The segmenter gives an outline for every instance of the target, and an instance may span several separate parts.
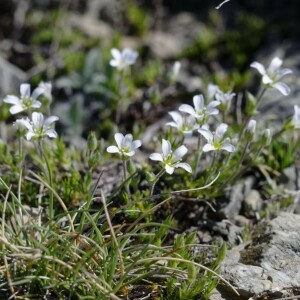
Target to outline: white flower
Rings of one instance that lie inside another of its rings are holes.
[[[198,132],[203,136],[204,136],[208,143],[204,145],[203,150],[204,152],[226,150],[224,151],[233,152],[235,151],[235,147],[231,144],[228,141],[228,139],[224,139],[224,136],[229,126],[223,123],[217,127],[215,132],[212,133],[211,131],[203,128],[198,129]]]
[[[51,82],[46,82],[42,81],[42,83],[41,81],[38,87],[42,88],[43,90],[43,94],[46,99],[50,102],[52,102],[52,86]]]
[[[207,123],[208,119],[210,115],[217,115],[219,111],[219,110],[215,108],[221,103],[218,101],[214,101],[210,102],[205,108],[203,95],[197,95],[193,97],[194,108],[190,105],[186,104],[182,104],[179,108],[180,111],[184,112],[193,116],[197,119],[198,124],[204,125],[203,124]]]
[[[43,93],[43,89],[39,87],[36,88],[31,95],[31,91],[30,84],[24,83],[26,84],[21,84],[20,89],[20,98],[16,97],[18,96],[10,95],[6,96],[3,101],[7,103],[14,105],[9,110],[11,114],[16,114],[20,112],[28,110],[34,108],[32,109],[40,108],[42,102],[35,100]]]
[[[215,94],[215,99],[221,103],[220,105],[220,109],[223,111],[227,111],[230,107],[231,102],[233,98],[235,95],[235,93],[233,93],[230,91],[229,91],[225,93],[220,90],[217,90]]]
[[[217,91],[221,91],[220,90],[219,86],[211,83],[209,83],[207,87],[206,96],[209,101],[213,99],[214,99],[215,95]]]
[[[174,170],[177,168],[182,168],[191,174],[192,170],[190,164],[185,163],[181,163],[182,157],[187,153],[188,149],[183,145],[178,148],[173,152],[172,149],[171,144],[168,140],[162,139],[162,154],[160,153],[152,153],[149,157],[151,160],[163,162],[165,170],[168,174],[173,174]]]
[[[107,148],[107,152],[112,153],[117,153],[121,155],[123,157],[127,156],[130,157],[134,155],[135,154],[135,150],[141,146],[141,141],[139,140],[134,140],[133,142],[133,136],[130,134],[126,134],[124,137],[124,135],[120,133],[116,133],[114,136],[117,146],[110,146]]]
[[[181,63],[179,61],[175,61],[172,67],[172,69],[169,76],[170,76],[170,79],[172,82],[176,81],[176,80],[178,77],[181,67]]]
[[[194,130],[196,130],[199,126],[200,125],[196,124],[196,120],[194,116],[191,115],[187,116],[182,116],[179,112],[173,111],[168,114],[172,117],[173,121],[174,122],[170,122],[166,123],[166,126],[170,126],[176,128],[177,128],[178,132],[182,134],[187,137],[191,137]]]
[[[294,114],[291,121],[292,125],[295,129],[299,129],[300,127],[300,107],[298,105],[294,105]]]
[[[33,112],[31,120],[27,118],[28,119],[21,119],[17,120],[15,124],[20,127],[20,126],[24,126],[26,127],[28,131],[27,130],[26,136],[27,140],[36,139],[40,140],[41,139],[47,136],[50,138],[56,138],[57,136],[57,132],[53,129],[51,125],[60,118],[56,117],[58,116],[51,116],[45,119],[42,113],[37,112]]]
[[[110,64],[112,67],[116,67],[119,70],[123,70],[127,68],[129,66],[134,64],[138,56],[138,53],[135,51],[129,48],[126,48],[121,51],[115,48],[111,49],[111,51],[112,57],[114,58],[110,60]]]
[[[255,62],[251,63],[250,67],[257,69],[257,70],[262,76],[262,83],[267,87],[272,87],[276,89],[286,96],[290,94],[290,88],[284,83],[279,81],[284,77],[284,76],[292,73],[292,70],[285,68],[281,69],[282,61],[282,60],[277,57],[273,58],[268,68],[266,69],[261,63],[257,62]]]

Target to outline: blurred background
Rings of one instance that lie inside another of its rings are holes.
[[[19,95],[19,84],[28,81],[34,88],[41,80],[53,83],[53,92],[52,113],[60,116],[60,131],[68,141],[77,141],[86,136],[91,129],[106,139],[115,129],[114,116],[120,95],[118,89],[114,70],[108,65],[111,58],[110,49],[129,47],[139,52],[139,58],[126,82],[126,109],[122,114],[119,126],[122,129],[140,131],[160,118],[177,103],[190,101],[192,95],[203,91],[208,82],[216,83],[226,90],[231,89],[238,93],[246,88],[255,89],[249,70],[250,62],[259,59],[267,64],[275,54],[287,60],[287,68],[292,66],[299,71],[299,42],[300,30],[298,22],[300,16],[297,0],[276,1],[244,0],[232,0],[223,5],[218,11],[215,7],[222,1],[208,0],[204,1],[194,0],[177,1],[167,0],[1,0],[0,17],[0,92],[1,98],[8,94]],[[174,61],[180,61],[182,66],[180,73],[175,83],[168,80]],[[1,121],[5,123],[9,117],[7,106],[1,102],[2,108],[0,114]]]

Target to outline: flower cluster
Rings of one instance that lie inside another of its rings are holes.
[[[110,50],[113,57],[110,61],[110,65],[113,67],[117,68],[120,71],[127,69],[129,66],[134,64],[138,56],[138,53],[135,51],[129,48],[126,48],[121,51],[115,48],[114,48]]]
[[[290,89],[285,83],[281,82],[281,79],[285,76],[292,73],[292,70],[287,68],[281,68],[282,64],[283,63],[281,59],[277,57],[274,57],[267,69],[262,64],[258,62],[254,62],[250,65],[251,67],[256,69],[262,76],[262,82],[265,87],[272,87],[276,89],[280,92],[285,96],[289,95],[290,91]]]
[[[55,138],[57,137],[57,132],[52,128],[53,123],[59,119],[59,118],[55,116],[51,116],[45,119],[44,115],[40,112],[34,111],[41,108],[42,104],[38,99],[38,97],[43,96],[50,102],[52,99],[52,87],[51,83],[41,82],[38,87],[31,92],[31,86],[27,83],[21,84],[20,89],[20,97],[15,96],[11,95],[6,96],[3,100],[4,103],[7,103],[12,105],[9,110],[12,115],[17,114],[23,112],[27,112],[33,111],[31,115],[31,120],[27,117],[25,118],[17,119],[14,123],[14,125],[18,131],[26,136],[27,140],[35,139],[36,140],[40,140],[46,137]]]

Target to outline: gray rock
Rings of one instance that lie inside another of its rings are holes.
[[[27,80],[27,74],[23,71],[0,56],[0,79],[1,77],[0,84],[0,94],[5,95],[13,92],[14,91],[19,90],[19,88],[21,83],[25,83]]]
[[[166,32],[160,31],[154,31],[156,32],[151,32],[145,39],[145,45],[150,48],[150,53],[155,57],[162,59],[166,59],[175,58],[180,54],[183,49],[183,48],[179,40],[171,34]]]
[[[229,201],[228,205],[227,205],[223,208],[219,210],[219,214],[224,218],[229,219],[234,219],[235,216],[239,214],[242,206],[242,203],[244,196],[243,192],[244,186],[243,182],[239,182],[233,186],[230,192]]]
[[[258,212],[262,209],[263,205],[263,201],[260,194],[257,190],[251,190],[246,196],[243,203],[244,211],[246,216],[255,216],[257,212]]]
[[[264,222],[258,226],[253,237],[253,241],[249,244],[245,244],[234,248],[228,252],[222,266],[221,275],[233,285],[240,294],[240,299],[255,299],[264,295],[268,295],[270,299],[277,299],[281,297],[287,297],[295,295],[297,287],[299,287],[300,279],[300,216],[288,213],[280,213],[280,215],[271,221]],[[227,286],[221,284],[217,287],[221,295],[225,292],[231,294],[222,299],[236,299],[234,292]]]

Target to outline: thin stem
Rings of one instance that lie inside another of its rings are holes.
[[[23,155],[23,142],[22,137],[19,137],[19,156],[21,160],[20,159],[19,170],[18,188],[17,195],[18,201],[21,205],[21,192],[23,169],[23,164],[24,160]],[[23,226],[23,215],[22,211],[21,206],[18,206],[18,207],[21,223]]]
[[[235,165],[238,169],[241,165],[242,167],[242,162],[243,162],[246,155],[247,150],[249,146],[249,142],[247,142],[243,150],[243,152],[238,161]],[[228,177],[222,184],[220,188],[222,188],[229,182],[233,179],[236,178],[236,175],[239,174],[239,170],[237,173],[233,173],[237,170],[236,169],[235,167],[231,175],[231,176]]]
[[[123,172],[124,181],[128,180],[127,179],[127,161],[123,156],[122,160]],[[126,191],[129,197],[131,196],[129,185],[130,184],[127,184],[125,185]]]
[[[205,184],[207,184],[208,181],[211,177],[211,175],[213,172],[214,167],[216,162],[217,152],[214,152],[213,155],[211,166],[209,170],[209,172],[206,178]]]
[[[119,72],[118,85],[118,98],[120,98],[117,102],[116,113],[116,117],[115,121],[117,125],[118,124],[120,120],[123,107],[123,97],[122,99],[123,91],[123,81],[124,74],[123,70]]]
[[[47,155],[44,154],[44,149],[43,144],[41,139],[38,143],[39,152],[42,159],[43,160],[44,160],[46,166],[45,171],[50,187],[53,188],[53,182],[52,173],[48,158],[47,159]],[[54,216],[54,201],[53,192],[50,191],[49,200],[49,216],[50,220],[53,220]]]
[[[150,196],[153,196],[154,192],[155,186],[161,176],[165,173],[165,169],[162,169],[156,176],[156,177],[152,185],[151,189]]]
[[[264,95],[267,89],[266,87],[263,87],[259,94],[258,93],[257,99],[256,108],[257,110],[262,101]],[[253,115],[249,115],[246,119],[243,124],[243,127],[240,133],[239,138],[240,139],[244,133],[247,125],[250,120],[251,119]]]
[[[200,161],[203,151],[200,149],[201,143],[201,136],[199,135],[198,134],[197,150],[197,156],[196,163],[194,167],[194,172],[193,177],[195,180],[198,172],[198,168]]]

